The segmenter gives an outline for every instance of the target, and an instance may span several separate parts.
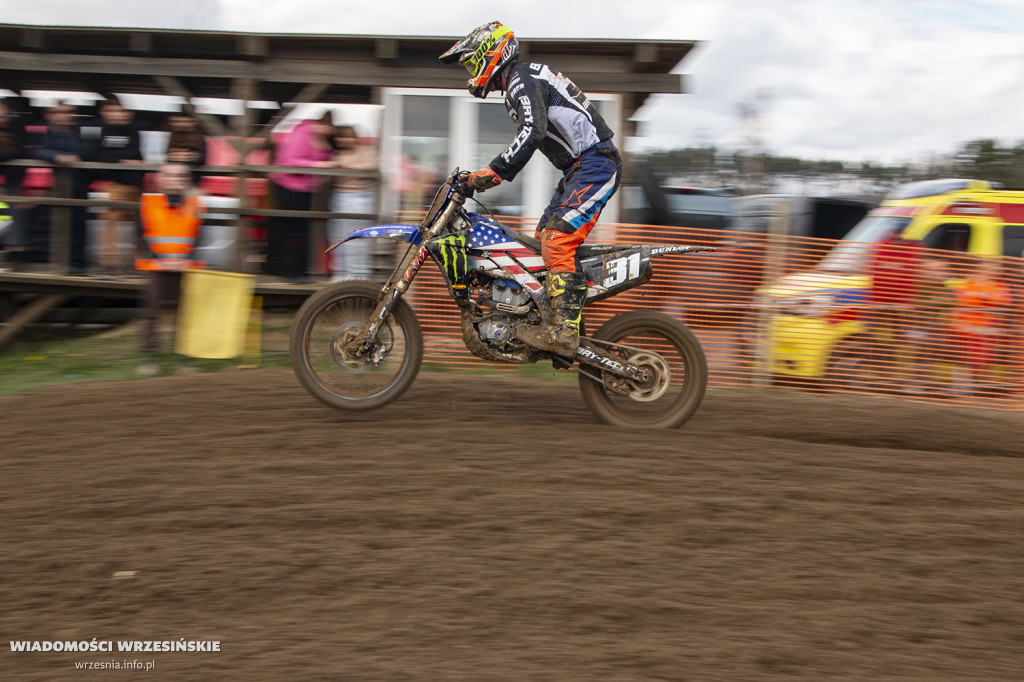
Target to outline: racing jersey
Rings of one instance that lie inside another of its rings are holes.
[[[558,170],[565,170],[585,151],[599,142],[612,138],[612,131],[589,100],[575,84],[560,73],[555,73],[545,64],[512,62],[505,76],[505,103],[510,117],[517,127],[518,133],[506,149],[488,164],[503,180],[510,181],[521,171],[538,148]]]

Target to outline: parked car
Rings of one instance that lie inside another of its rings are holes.
[[[734,211],[732,203],[736,194],[732,188],[707,188],[664,185],[645,164],[640,164],[632,169],[624,180],[622,222],[643,225],[665,225],[705,229],[724,229],[732,223]]]
[[[845,198],[776,194],[763,194],[738,197],[734,201],[735,218],[728,229],[734,231],[764,234],[772,232],[772,221],[781,214],[785,218],[778,233],[789,236],[831,239],[842,239],[876,204],[872,202]]]
[[[704,315],[745,316],[753,304],[757,289],[763,285],[767,262],[771,256],[774,276],[805,269],[825,255],[833,242],[826,240],[840,238],[864,217],[873,206],[870,202],[839,198],[773,194],[736,197],[731,200],[735,210],[734,220],[721,234],[714,245],[719,250],[705,256],[699,263],[687,268],[680,276],[681,295],[689,312]],[[776,233],[788,239],[769,242],[769,235]],[[793,239],[809,236],[817,239]]]

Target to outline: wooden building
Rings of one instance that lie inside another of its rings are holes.
[[[207,136],[228,139],[241,155],[238,166],[209,168],[211,172],[245,178],[265,174],[275,167],[248,163],[250,151],[264,146],[277,124],[298,104],[383,104],[395,114],[408,94],[421,92],[452,97],[448,125],[453,136],[444,161],[467,164],[481,148],[473,140],[457,138],[465,128],[475,131],[462,68],[443,65],[437,59],[458,37],[281,34],[0,24],[0,88],[19,93],[30,91],[94,92],[100,95],[162,95],[182,98],[189,112],[193,98],[220,98],[244,101],[236,116],[224,117],[195,112]],[[697,44],[693,41],[520,38],[521,60],[544,62],[570,75],[582,89],[607,105],[604,113],[620,139],[636,133],[631,117],[651,94],[684,94],[686,77],[673,71]],[[0,272],[0,295],[23,291],[59,295],[122,296],[142,280],[112,283],[65,275],[70,205],[105,205],[102,201],[67,199],[68,195],[36,198],[34,202],[54,205],[49,267],[30,273]],[[385,114],[381,138],[384,176],[398,157],[403,130],[401,116]],[[239,216],[273,217],[283,212],[254,206],[240,189],[236,209],[220,209]],[[264,293],[303,297],[314,288],[260,281]],[[523,182],[527,198],[550,188],[539,175]],[[277,111],[247,105],[252,102],[276,102]],[[18,325],[41,313],[19,310]],[[325,218],[337,215],[315,210],[308,217]],[[20,161],[21,165],[46,166],[42,161]],[[346,171],[312,170],[329,176]],[[17,202],[23,199],[0,196],[0,201]],[[102,164],[81,164],[87,168],[101,168]],[[501,103],[493,95],[487,103]],[[240,258],[234,269],[243,269]]]

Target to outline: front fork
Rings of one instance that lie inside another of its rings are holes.
[[[428,241],[436,236],[452,217],[458,206],[465,202],[460,195],[454,194],[445,208],[437,217],[426,232],[417,251],[410,250],[383,287],[379,296],[377,305],[364,326],[346,346],[346,351],[358,357],[365,357],[371,354],[376,346],[375,341],[377,335],[394,306],[401,297],[408,289],[429,254],[427,246]]]

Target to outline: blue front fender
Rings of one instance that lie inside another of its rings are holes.
[[[409,242],[419,244],[422,238],[420,226],[409,224],[389,224],[369,227],[353,231],[332,244],[325,252],[330,252],[345,242],[355,239],[370,239],[375,238]]]

